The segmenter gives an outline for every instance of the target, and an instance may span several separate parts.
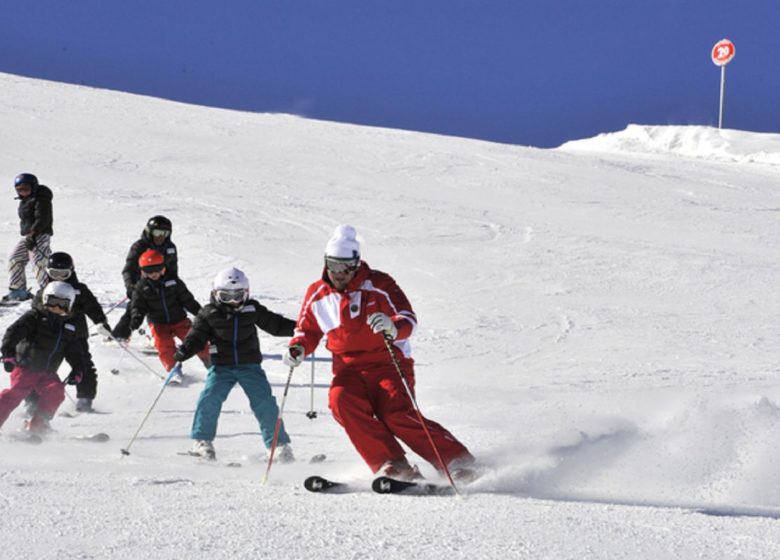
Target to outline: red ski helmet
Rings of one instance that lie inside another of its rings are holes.
[[[160,269],[164,266],[165,262],[164,257],[161,253],[152,249],[148,249],[143,253],[139,256],[138,263],[139,267],[142,269],[153,267],[160,267]]]

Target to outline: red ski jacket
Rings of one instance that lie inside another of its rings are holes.
[[[327,278],[327,271],[323,270],[323,277],[309,286],[297,322],[294,336],[289,345],[302,344],[307,355],[315,350],[323,336],[327,336],[326,348],[334,354],[334,374],[343,366],[353,366],[362,367],[374,364],[388,364],[387,350],[382,334],[373,332],[367,322],[368,315],[381,311],[392,319],[398,331],[397,339],[392,343],[398,350],[399,358],[411,362],[411,346],[408,339],[416,329],[416,316],[406,296],[390,275],[372,269],[362,260],[355,276],[342,293],[336,290]]]

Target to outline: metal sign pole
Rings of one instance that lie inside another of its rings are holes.
[[[721,68],[721,74],[720,95],[719,118],[719,129],[722,129],[723,123],[724,102],[725,86],[725,64]]]

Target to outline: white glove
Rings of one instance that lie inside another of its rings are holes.
[[[285,365],[292,368],[299,366],[303,361],[305,356],[304,354],[305,350],[303,346],[299,344],[295,344],[288,347],[283,355],[282,360]]]
[[[384,333],[385,338],[393,340],[397,337],[397,329],[390,317],[383,313],[378,312],[368,315],[367,322],[372,329],[374,333]]]

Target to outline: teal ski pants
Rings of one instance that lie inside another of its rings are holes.
[[[271,447],[276,422],[279,410],[265,373],[260,364],[241,364],[234,366],[214,365],[209,368],[206,383],[199,397],[193,422],[191,434],[192,439],[212,441],[216,435],[218,421],[222,405],[237,382],[248,397],[251,409],[258,421],[266,449]],[[278,439],[277,445],[284,445],[290,443],[290,439],[282,423]]]

